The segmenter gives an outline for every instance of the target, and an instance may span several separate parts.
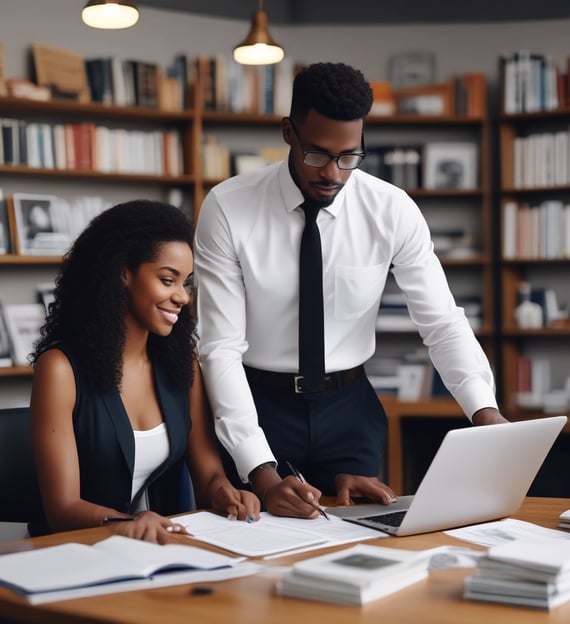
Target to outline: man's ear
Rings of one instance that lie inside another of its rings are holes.
[[[292,130],[290,121],[288,116],[282,119],[282,135],[285,142],[289,145],[291,145],[292,139]]]

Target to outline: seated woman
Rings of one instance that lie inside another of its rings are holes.
[[[192,306],[193,282],[192,228],[181,211],[171,205],[138,199],[115,206],[98,215],[80,235],[66,255],[56,283],[55,295],[31,360],[34,365],[31,411],[32,438],[48,532],[75,529],[115,522],[116,532],[151,541],[166,542],[169,532],[184,530],[164,516],[188,510],[181,503],[181,488],[188,466],[198,504],[250,522],[259,518],[260,501],[251,492],[234,489],[223,472],[196,355],[196,321]],[[133,519],[124,523],[116,518]]]

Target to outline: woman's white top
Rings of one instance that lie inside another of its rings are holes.
[[[154,470],[160,466],[167,458],[169,454],[169,444],[165,422],[149,430],[133,430],[135,442],[135,456],[131,500],[132,500]],[[148,504],[146,495],[142,496],[135,512],[139,512],[148,509]]]

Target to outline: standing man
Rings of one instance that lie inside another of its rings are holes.
[[[446,386],[475,425],[506,422],[497,409],[491,368],[462,311],[456,305],[433,247],[428,227],[418,207],[403,190],[357,169],[365,156],[364,123],[372,103],[372,90],[360,71],[341,63],[316,63],[300,71],[294,81],[290,116],[282,120],[282,136],[290,148],[288,160],[226,181],[213,188],[202,204],[195,240],[196,268],[199,283],[200,359],[215,418],[217,436],[232,457],[241,481],[249,482],[270,512],[312,518],[321,493],[337,496],[337,504],[349,504],[350,497],[363,496],[388,503],[396,499],[394,492],[377,478],[385,442],[386,416],[362,366],[375,350],[375,320],[389,270],[407,297],[409,312]],[[305,478],[289,477],[288,461],[299,469]]]

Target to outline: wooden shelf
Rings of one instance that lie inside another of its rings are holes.
[[[0,367],[0,377],[29,377],[33,376],[33,369],[29,366],[10,366],[8,367]]]

